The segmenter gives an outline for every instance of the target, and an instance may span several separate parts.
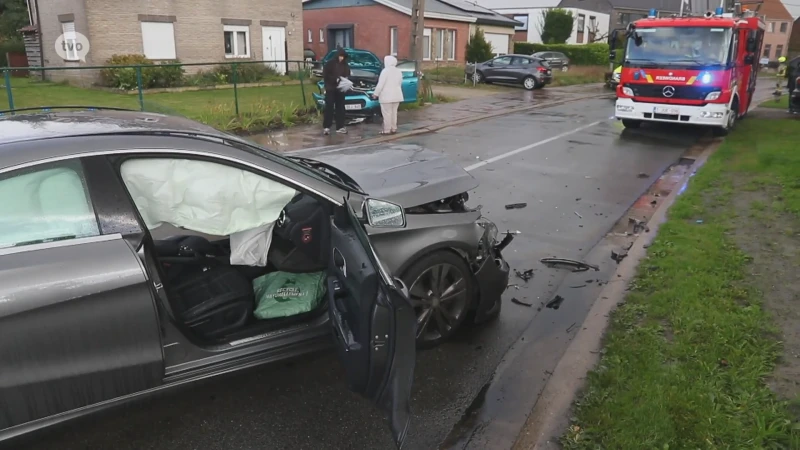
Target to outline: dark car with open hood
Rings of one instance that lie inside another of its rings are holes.
[[[478,185],[473,177],[439,153],[413,145],[387,144],[340,149],[303,157],[275,153],[242,139],[187,119],[143,112],[70,108],[74,110],[18,111],[0,118],[0,358],[4,381],[0,389],[0,440],[5,443],[38,430],[186,384],[334,345],[345,370],[348,388],[371,400],[385,413],[398,447],[407,436],[416,348],[439,344],[465,325],[497,318],[510,271],[501,254],[512,235],[499,240],[497,227],[468,204],[468,192]]]

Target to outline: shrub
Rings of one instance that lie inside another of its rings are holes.
[[[550,8],[545,11],[539,25],[541,38],[544,43],[553,44],[564,44],[571,36],[574,25],[575,18],[571,11],[559,8]]]
[[[466,58],[468,62],[483,62],[493,58],[494,54],[491,45],[486,40],[483,32],[479,27],[472,36],[466,46]]]
[[[165,66],[161,64],[155,64],[143,55],[134,54],[114,55],[106,61],[105,66],[141,66],[142,89],[175,87],[184,84],[184,71],[182,66]],[[126,90],[132,90],[137,89],[137,76],[135,67],[126,67],[122,68],[106,68],[101,70],[101,78],[103,86]],[[178,60],[165,62],[164,64],[179,64]]]
[[[237,65],[237,83],[254,83],[271,79],[277,80],[282,78],[273,68],[266,66],[262,63],[253,63],[251,64],[241,64]],[[218,80],[226,79],[228,84],[233,82],[233,65],[225,64],[216,67],[213,72],[217,75]]]
[[[514,53],[521,54],[530,54],[543,51],[553,51],[563,53],[569,57],[572,65],[605,65],[609,64],[609,46],[605,43],[598,43],[578,45],[562,44],[541,44],[522,42],[518,42],[514,44]],[[621,55],[621,50],[617,52]]]

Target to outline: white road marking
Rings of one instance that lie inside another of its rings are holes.
[[[549,143],[563,138],[582,131],[597,125],[605,121],[598,121],[579,127],[575,129],[529,145],[493,157],[471,165],[464,168],[468,172],[487,165],[532,149]]]

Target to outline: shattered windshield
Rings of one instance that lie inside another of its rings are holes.
[[[691,27],[658,27],[656,28],[637,28],[628,40],[625,61],[626,66],[670,65],[691,66],[713,66],[726,64],[729,56],[731,33],[731,28]]]
[[[363,51],[346,50],[347,54],[348,64],[351,68],[370,68],[381,67],[381,61],[373,54],[369,52]],[[336,55],[338,50],[333,50],[326,56],[325,61],[327,61]]]

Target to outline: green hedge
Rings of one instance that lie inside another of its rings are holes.
[[[519,54],[530,54],[543,51],[553,51],[563,53],[569,57],[572,65],[605,65],[609,64],[609,47],[607,43],[597,43],[577,45],[561,44],[541,44],[522,42],[518,42],[514,44],[514,53]]]
[[[142,89],[155,88],[165,88],[182,86],[184,79],[184,69],[180,66],[175,66],[155,64],[143,55],[131,54],[114,55],[105,62],[107,66],[121,65],[125,66],[142,65]],[[106,68],[101,70],[101,78],[103,86],[126,90],[137,90],[137,82],[136,69],[131,67],[123,68]],[[178,64],[179,60],[163,62],[165,64]]]
[[[11,52],[20,52],[25,53],[25,48],[23,42],[17,40],[8,41],[0,42],[0,67],[8,67],[8,62],[6,57],[6,53]]]

